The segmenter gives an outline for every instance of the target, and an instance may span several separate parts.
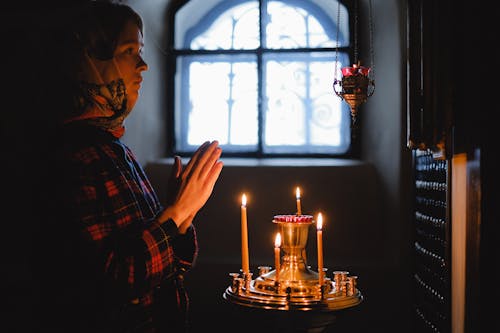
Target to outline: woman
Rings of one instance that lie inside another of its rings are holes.
[[[217,141],[207,142],[200,146],[186,166],[182,166],[180,158],[176,156],[168,189],[169,197],[166,207],[162,206],[141,166],[130,149],[120,139],[125,131],[124,120],[131,112],[139,96],[143,72],[149,68],[141,56],[143,45],[143,25],[140,16],[126,5],[103,2],[91,2],[78,10],[70,29],[65,29],[64,50],[59,71],[66,74],[60,91],[66,91],[59,102],[72,100],[73,108],[64,108],[57,114],[60,121],[60,133],[55,176],[59,178],[53,218],[49,225],[44,226],[43,248],[47,250],[38,270],[50,272],[49,277],[40,279],[42,301],[52,306],[41,316],[42,324],[53,330],[60,329],[67,332],[175,332],[188,330],[188,298],[182,286],[183,275],[188,271],[196,259],[198,247],[193,219],[209,198],[222,169],[221,150]]]

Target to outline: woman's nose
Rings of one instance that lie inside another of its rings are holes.
[[[149,68],[147,64],[141,56],[139,56],[139,62],[137,64],[137,68],[141,70],[141,71],[145,71]]]

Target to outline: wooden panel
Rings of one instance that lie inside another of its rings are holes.
[[[467,159],[466,154],[459,154],[453,156],[451,161],[453,170],[451,186],[452,190],[451,195],[452,218],[451,247],[451,287],[452,303],[451,307],[452,329],[452,333],[460,333],[464,332],[465,303],[466,269],[466,253],[467,249],[466,245],[467,231],[466,225],[467,221],[466,188],[467,190],[466,179],[466,171]]]

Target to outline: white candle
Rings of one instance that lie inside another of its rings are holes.
[[[275,281],[278,281],[279,279],[280,267],[280,251],[281,241],[281,237],[280,233],[277,233],[275,240],[275,245],[274,249],[275,257]]]
[[[243,273],[248,274],[249,272],[249,264],[248,245],[248,241],[247,218],[247,214],[246,205],[247,199],[245,194],[242,195],[241,214],[241,245],[242,265],[242,269]]]
[[[321,287],[323,284],[323,251],[322,234],[322,230],[323,220],[322,215],[323,214],[319,213],[317,219],[317,246],[318,271],[319,283]]]
[[[296,195],[297,211],[297,215],[301,215],[302,214],[301,209],[300,191],[300,189],[298,186],[296,189]]]

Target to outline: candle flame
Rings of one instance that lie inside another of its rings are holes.
[[[296,198],[299,199],[300,197],[300,189],[298,186],[296,189]]]
[[[322,215],[323,214],[319,213],[317,219],[317,230],[321,230],[322,229],[323,221]]]
[[[281,246],[281,237],[280,233],[278,233],[276,234],[275,243],[275,247],[278,248]]]
[[[247,200],[246,194],[243,194],[242,197],[242,206],[246,206]]]

